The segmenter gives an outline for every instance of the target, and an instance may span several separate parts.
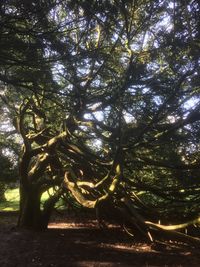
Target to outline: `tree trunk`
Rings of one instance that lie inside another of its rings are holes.
[[[18,221],[18,226],[22,228],[25,228],[38,231],[44,230],[47,228],[48,222],[43,223],[43,219],[42,212],[40,206],[40,200],[41,196],[37,189],[32,185],[31,188],[24,188],[22,185],[20,188],[20,211]]]
[[[5,193],[6,189],[4,183],[2,182],[0,182],[0,202],[2,202],[6,201]]]

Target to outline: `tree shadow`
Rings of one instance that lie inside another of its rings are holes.
[[[91,228],[72,228],[68,229],[51,229],[39,236],[38,244],[48,248],[43,255],[40,254],[43,263],[49,260],[56,266],[66,266],[63,264],[67,261],[70,266],[94,266],[88,264],[96,263],[102,265],[93,265],[96,266],[168,266],[194,266],[194,258],[191,257],[192,253],[191,251],[182,249],[166,249],[159,251],[151,248],[151,245],[143,242],[139,243],[138,241],[135,242],[126,236],[123,232],[118,229],[110,229],[102,231],[102,230]],[[55,265],[59,262],[60,265]],[[44,256],[48,254],[48,257]]]
[[[44,232],[32,232],[27,230],[11,229],[10,227],[4,228],[0,228],[0,233],[1,237],[0,242],[0,266],[21,266],[19,267],[28,266],[47,266],[51,267],[60,266],[78,267],[97,266],[113,267],[118,266],[180,266],[200,266],[200,259],[198,255],[198,251],[193,250],[189,247],[179,246],[173,243],[173,246],[156,248],[149,243],[136,239],[129,238],[119,227],[111,227],[107,229],[99,229],[93,220],[85,222],[75,223],[72,220],[65,223],[55,223],[54,228],[50,228]],[[14,219],[15,217],[10,212],[10,219]],[[66,228],[60,228],[61,226]]]

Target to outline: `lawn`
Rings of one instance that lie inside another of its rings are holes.
[[[17,211],[19,208],[19,188],[14,188],[16,189],[8,189],[5,194],[6,200],[7,201],[1,202],[0,203],[0,211]]]
[[[14,188],[16,189],[8,189],[5,194],[6,200],[7,201],[1,202],[0,203],[0,211],[18,211],[19,209],[19,188]],[[41,199],[41,204],[43,204],[46,199],[48,199],[49,196],[47,192],[44,192]],[[60,208],[58,209],[62,209],[63,208],[62,201],[59,201],[56,206]],[[50,193],[52,193],[51,191],[50,189]]]

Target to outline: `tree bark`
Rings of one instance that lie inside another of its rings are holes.
[[[6,189],[4,183],[2,182],[0,182],[0,202],[2,202],[6,201],[5,193]]]
[[[41,195],[36,188],[32,187],[30,187],[25,189],[21,184],[20,193],[20,212],[18,220],[18,226],[22,228],[25,228],[38,231],[44,230],[47,228],[47,224],[44,224],[43,221],[42,212],[40,206],[40,201]]]

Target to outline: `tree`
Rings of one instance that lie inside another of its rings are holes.
[[[5,196],[5,192],[6,190],[10,185],[12,183],[16,182],[18,178],[17,169],[17,155],[19,155],[19,147],[17,144],[15,135],[16,131],[12,129],[12,124],[11,126],[10,119],[11,115],[8,110],[8,109],[5,104],[2,100],[2,96],[0,96],[0,150],[0,198],[1,202],[6,200]]]
[[[21,158],[20,168],[21,184],[20,225],[33,228],[46,228],[53,205],[66,188],[70,199],[74,199],[86,208],[96,208],[100,218],[102,213],[110,213],[118,221],[123,222],[132,229],[137,228],[144,236],[151,236],[150,231],[180,229],[199,222],[198,216],[200,199],[198,195],[199,185],[198,173],[199,167],[199,103],[199,16],[198,18],[199,5],[198,1],[173,1],[91,1],[89,7],[87,1],[50,1],[46,4],[32,3],[30,7],[20,3],[9,6],[5,1],[3,18],[10,20],[16,36],[12,43],[17,55],[14,61],[25,58],[16,65],[6,61],[2,67],[4,73],[0,79],[19,91],[18,101],[24,98],[17,114],[16,128],[23,138],[24,148]],[[41,194],[50,187],[54,187],[56,193],[47,202],[41,211],[40,202]],[[167,223],[179,223],[183,220],[189,222],[170,227],[156,224],[160,220]],[[5,43],[9,43],[10,35],[2,31]],[[171,215],[178,204],[179,210],[175,219]],[[26,49],[19,51],[17,42],[21,42]],[[4,52],[10,54],[12,50],[8,47]],[[19,24],[24,33],[19,35]],[[183,237],[180,232],[175,232],[174,235]],[[4,72],[6,63],[9,73]],[[13,20],[13,13],[18,17]]]
[[[5,192],[10,183],[15,182],[17,179],[17,172],[15,166],[13,166],[11,161],[10,161],[8,157],[5,156],[0,153],[0,164],[1,168],[0,177],[0,201],[4,201],[6,200],[5,196]]]

